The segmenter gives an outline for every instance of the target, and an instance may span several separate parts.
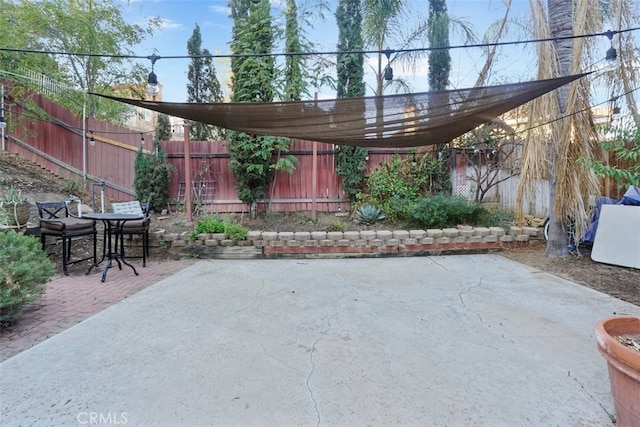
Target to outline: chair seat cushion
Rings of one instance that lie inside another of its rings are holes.
[[[92,232],[95,228],[95,221],[81,218],[66,217],[53,220],[41,220],[40,222],[41,232],[52,233],[58,232],[59,233],[66,232],[66,234],[82,232]]]
[[[126,230],[130,230],[133,232],[142,232],[148,229],[149,223],[148,219],[142,219],[140,220],[136,220],[126,221],[122,226],[123,233],[128,231]],[[117,224],[114,222],[110,222],[111,227],[115,227]]]
[[[140,215],[142,216],[144,214],[141,205],[139,201],[132,201],[130,202],[112,203],[112,208],[114,213],[120,213]]]

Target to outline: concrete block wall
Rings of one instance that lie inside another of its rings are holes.
[[[201,234],[194,240],[189,240],[189,233],[168,233],[161,231],[151,232],[150,238],[151,257],[156,253],[166,253],[179,256],[189,255],[204,258],[227,257],[259,257],[264,258],[290,256],[308,257],[325,255],[344,256],[367,256],[410,255],[495,250],[523,245],[529,241],[541,237],[541,229],[534,227],[512,227],[508,230],[497,227],[461,227],[457,228],[416,230],[374,230],[334,232],[319,231],[305,232],[294,232],[250,231],[246,240],[235,242],[223,234]],[[134,238],[124,242],[131,247],[141,247],[141,239]]]

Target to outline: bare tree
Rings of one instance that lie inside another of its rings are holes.
[[[475,129],[459,139],[456,143],[457,148],[463,155],[466,161],[469,181],[473,182],[475,188],[474,201],[482,202],[491,189],[503,182],[519,174],[520,170],[519,158],[521,146],[521,142],[515,138],[513,129],[500,120],[496,119]]]

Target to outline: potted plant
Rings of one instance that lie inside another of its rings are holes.
[[[611,387],[615,408],[618,427],[635,426],[640,426],[640,318],[629,316],[617,316],[604,319],[597,324],[595,332],[599,351],[607,361]]]
[[[0,284],[0,327],[8,326],[20,318],[24,304],[35,302],[45,290],[45,284],[55,273],[55,266],[43,251],[37,238],[8,230],[10,231],[0,231]]]
[[[26,197],[21,194],[21,191],[12,186],[2,194],[2,197],[0,201],[0,209],[6,213],[6,226],[19,228],[27,224],[30,216],[30,205],[28,202]]]

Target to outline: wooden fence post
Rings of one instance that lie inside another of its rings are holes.
[[[190,127],[190,123],[186,120],[184,122],[184,150],[185,172],[185,195],[186,211],[187,217],[190,222],[193,221],[192,210],[191,190],[192,188],[191,163],[189,125]]]

